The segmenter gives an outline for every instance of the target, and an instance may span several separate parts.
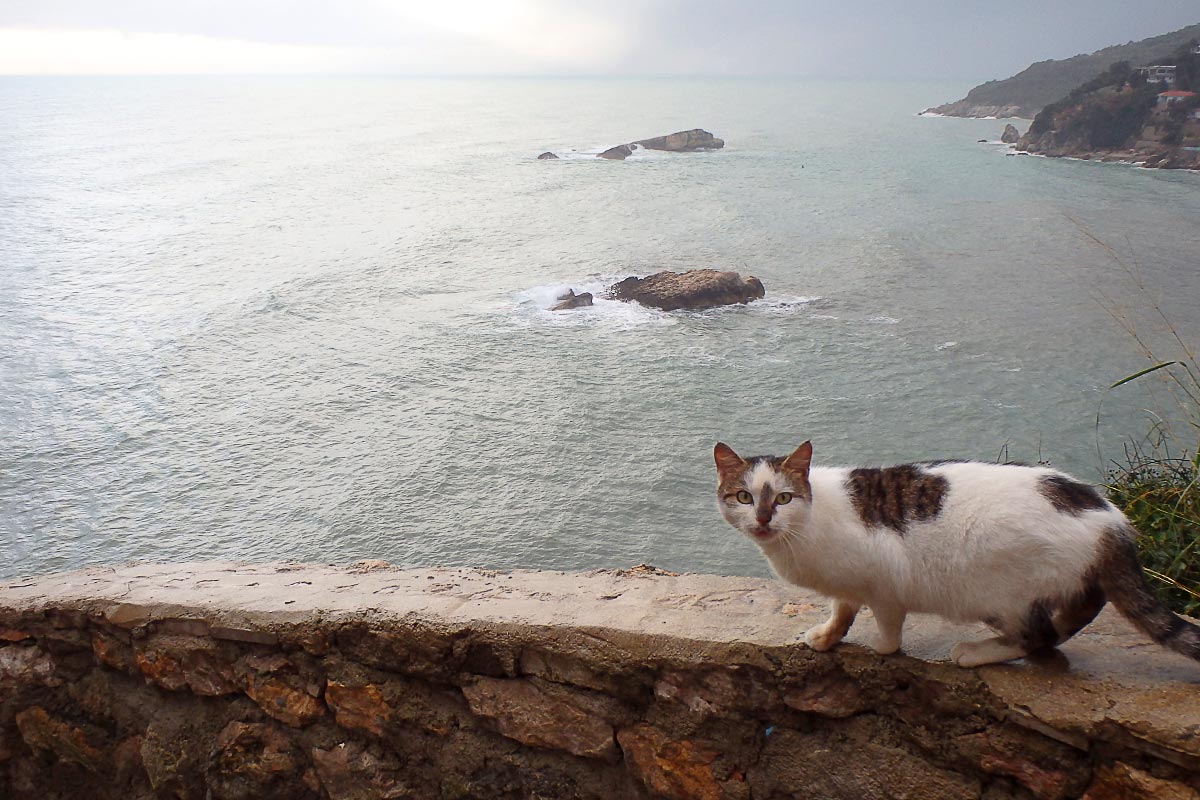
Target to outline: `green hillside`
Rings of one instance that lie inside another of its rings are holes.
[[[995,112],[973,113],[971,109],[1013,108],[1011,115],[1032,118],[1043,107],[1068,95],[1072,90],[1102,74],[1114,63],[1124,61],[1135,67],[1148,65],[1163,54],[1172,52],[1200,37],[1200,23],[1173,32],[1135,42],[1107,47],[1087,55],[1077,55],[1066,59],[1037,62],[1010,78],[984,83],[972,89],[964,99],[930,110],[956,116],[990,116]]]

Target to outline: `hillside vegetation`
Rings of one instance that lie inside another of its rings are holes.
[[[1173,32],[1135,42],[1107,47],[1090,54],[1074,56],[1066,59],[1037,62],[1008,79],[990,81],[973,88],[964,99],[928,110],[953,116],[1012,116],[1032,118],[1045,106],[1067,96],[1073,89],[1098,77],[1115,63],[1124,61],[1134,67],[1150,65],[1165,54],[1174,52],[1200,36],[1200,23]]]
[[[1038,113],[1018,146],[1023,150],[1048,155],[1138,161],[1152,166],[1196,168],[1200,152],[1190,148],[1200,146],[1200,122],[1192,117],[1192,111],[1200,105],[1200,96],[1178,99],[1168,107],[1157,101],[1165,85],[1149,82],[1125,61],[1112,64],[1105,72],[1072,90],[1063,98],[1047,105]],[[1200,56],[1192,51],[1194,39],[1173,53],[1160,55],[1155,63],[1176,66],[1174,89],[1188,91],[1200,90]]]

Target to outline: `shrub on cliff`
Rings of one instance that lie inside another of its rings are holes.
[[[1200,616],[1200,487],[1195,459],[1164,457],[1157,447],[1147,451],[1133,447],[1127,455],[1127,462],[1109,476],[1108,496],[1129,518],[1139,532],[1138,544],[1142,564],[1160,598],[1175,611],[1192,616]]]

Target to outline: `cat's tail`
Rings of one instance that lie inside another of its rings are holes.
[[[1132,623],[1157,643],[1196,660],[1200,660],[1200,627],[1175,614],[1160,601],[1146,582],[1142,568],[1138,560],[1135,542],[1136,533],[1131,527],[1125,526],[1110,531],[1104,538],[1098,580],[1109,601]]]

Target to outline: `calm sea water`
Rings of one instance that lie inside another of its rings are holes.
[[[1144,433],[1154,401],[1134,386],[1105,395],[1104,387],[1147,363],[1104,305],[1110,297],[1136,322],[1157,302],[1187,338],[1200,331],[1200,175],[1004,155],[998,121],[917,118],[913,112],[965,90],[954,84],[661,81],[425,81],[378,79],[0,79],[0,576],[135,559],[288,559],[576,569],[650,563],[677,570],[766,574],[755,548],[723,525],[713,507],[711,445],[720,438],[746,453],[782,452],[811,437],[818,462],[871,463],[938,457],[1044,459],[1096,481],[1127,438]],[[667,314],[609,302],[569,315],[544,311],[560,289],[593,290],[628,275],[700,267],[733,268],[763,279],[767,300],[734,310]],[[589,155],[617,143],[699,125],[728,140],[722,152],[602,161]],[[547,148],[569,157],[545,163],[533,158]],[[1147,288],[1137,295],[1122,262]]]

